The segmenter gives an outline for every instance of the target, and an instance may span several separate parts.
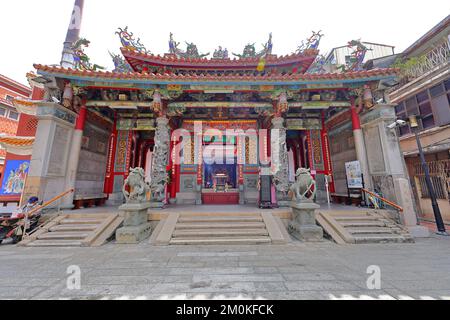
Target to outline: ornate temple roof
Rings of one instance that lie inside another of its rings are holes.
[[[33,137],[27,137],[9,136],[0,136],[0,144],[5,145],[19,147],[26,147],[31,146],[34,142],[35,138]]]
[[[36,137],[24,137],[12,136],[0,135],[0,145],[8,152],[18,155],[31,155],[33,145]]]
[[[358,71],[352,71],[341,73],[333,73],[311,74],[288,73],[284,74],[276,73],[272,73],[245,75],[238,72],[230,74],[212,74],[208,73],[204,74],[181,74],[167,73],[163,74],[159,73],[146,73],[134,72],[126,73],[103,71],[93,71],[68,69],[57,66],[49,66],[38,64],[33,65],[40,74],[47,74],[62,78],[75,79],[94,80],[94,81],[103,79],[108,81],[113,80],[120,80],[143,81],[154,84],[163,83],[170,83],[179,84],[197,82],[221,82],[225,83],[230,82],[265,82],[269,84],[273,84],[277,82],[295,83],[321,81],[341,81],[341,82],[357,80],[374,80],[396,76],[398,70],[393,68]]]
[[[143,70],[147,66],[164,67],[172,69],[204,69],[227,70],[256,70],[262,58],[256,56],[251,57],[219,59],[215,58],[191,58],[179,57],[174,54],[167,54],[163,56],[150,54],[124,48],[121,48],[122,54],[135,71]],[[279,67],[292,69],[297,68],[297,73],[305,73],[318,56],[319,50],[311,49],[302,52],[284,56],[268,55],[265,58],[265,70]]]

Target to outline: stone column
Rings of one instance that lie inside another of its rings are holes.
[[[286,141],[286,129],[284,126],[284,118],[280,117],[276,117],[272,119],[271,142],[271,150],[272,170],[277,196],[277,201],[279,206],[289,206],[290,204],[287,196],[289,189],[288,157]]]
[[[404,211],[399,214],[401,222],[406,226],[414,237],[425,237],[429,235],[428,229],[424,227],[417,225],[416,209],[403,155],[400,148],[398,137],[395,130],[389,129],[388,125],[393,123],[396,119],[394,106],[390,105],[376,105],[368,112],[361,117],[364,129],[365,139],[370,148],[367,149],[367,157],[369,161],[369,169],[375,186],[382,192],[383,196],[389,200],[394,202],[402,207]]]
[[[351,108],[352,127],[353,131],[357,159],[360,163],[361,169],[363,176],[365,188],[372,191],[373,187],[372,180],[369,172],[369,168],[363,132],[361,128],[360,118],[354,105]]]
[[[87,113],[87,109],[86,106],[82,106],[80,110],[76,121],[75,128],[72,138],[67,165],[66,181],[64,191],[71,189],[75,189],[76,178],[83,135],[83,132],[85,125]],[[72,207],[75,192],[64,198],[64,207]]]
[[[167,167],[169,160],[170,142],[169,127],[168,125],[169,121],[167,117],[163,116],[156,119],[157,125],[155,135],[155,145],[153,155],[153,161],[151,179],[152,203],[152,207],[157,208],[161,208],[164,206],[166,198],[165,193],[165,189],[168,179]]]

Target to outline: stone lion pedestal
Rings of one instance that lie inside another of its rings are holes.
[[[150,203],[147,202],[143,203],[128,203],[123,205],[118,208],[122,212],[121,214],[125,219],[122,227],[116,231],[116,242],[120,244],[135,244],[140,242],[148,238],[151,234],[151,225],[148,221],[148,215],[147,210],[151,207]]]
[[[290,206],[291,206],[293,213],[293,219],[289,223],[289,232],[297,239],[302,241],[311,242],[323,241],[323,229],[319,226],[316,223],[315,211],[321,207],[313,202],[301,202],[303,203],[292,202]]]

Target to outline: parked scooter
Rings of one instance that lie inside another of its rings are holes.
[[[12,239],[12,243],[15,244],[19,242],[22,238],[25,229],[27,233],[32,231],[38,227],[41,216],[41,210],[34,210],[43,204],[41,203],[37,197],[31,197],[26,205],[21,208],[15,212],[9,217],[0,218],[0,244],[6,239]],[[27,213],[32,212],[32,214],[27,217]]]

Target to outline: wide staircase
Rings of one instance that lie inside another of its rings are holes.
[[[280,219],[267,212],[240,212],[228,213],[213,212],[209,213],[170,213],[166,219],[161,221],[159,230],[155,230],[157,234],[151,242],[156,245],[184,245],[231,244],[281,244],[289,242],[289,237]]]
[[[368,243],[387,243],[392,242],[396,243],[411,242],[415,242],[405,227],[397,223],[389,216],[389,212],[385,210],[381,210],[361,209],[362,210],[340,211],[320,211],[317,215],[317,221],[323,227],[325,232],[335,241],[340,244],[349,243],[359,244]]]
[[[22,246],[39,247],[48,247],[61,246],[70,247],[93,246],[100,246],[108,240],[123,221],[124,219],[117,214],[110,213],[74,214],[63,214],[58,215],[43,225],[33,233],[25,238],[18,244]]]

